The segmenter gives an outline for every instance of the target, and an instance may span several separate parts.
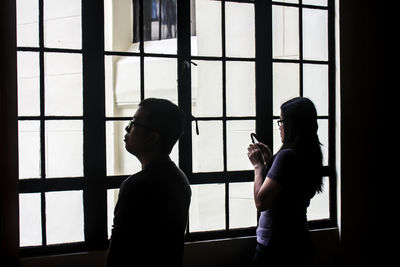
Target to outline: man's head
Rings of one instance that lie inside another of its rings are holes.
[[[169,154],[176,143],[183,133],[185,122],[185,114],[179,107],[168,100],[153,98],[149,98],[143,100],[139,105],[138,109],[133,117],[133,119],[126,129],[127,133],[125,136],[126,149],[131,153],[137,156],[145,151],[154,150],[158,151],[162,153]]]

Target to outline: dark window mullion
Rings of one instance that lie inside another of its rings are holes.
[[[299,11],[299,57],[300,61],[299,66],[299,94],[302,98],[303,94],[303,65],[304,67],[303,56],[303,11],[302,0],[299,0],[299,6],[300,4]]]

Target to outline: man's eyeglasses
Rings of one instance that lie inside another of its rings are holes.
[[[284,122],[284,120],[278,120],[277,122],[278,126],[282,126]]]
[[[156,131],[155,129],[146,125],[139,123],[135,121],[131,120],[125,129],[128,133],[131,129],[132,125],[136,127],[142,127],[149,130]]]

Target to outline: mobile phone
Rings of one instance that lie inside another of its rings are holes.
[[[259,143],[259,141],[255,133],[251,133],[250,136],[253,144],[258,143]]]

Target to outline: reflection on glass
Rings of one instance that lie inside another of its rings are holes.
[[[280,106],[286,101],[294,97],[299,96],[299,64],[289,63],[274,63],[273,66],[273,113],[276,117],[280,115]]]
[[[105,59],[105,82],[106,112],[107,116],[126,116],[130,117],[134,114],[141,99],[140,90],[141,86],[140,71],[140,57],[128,57],[106,56]]]
[[[242,183],[233,183],[229,184],[229,217],[230,215],[229,224],[230,229],[236,228],[249,227],[253,227],[257,225],[257,211],[254,203],[253,188],[253,182],[246,182]]]
[[[17,0],[16,6],[17,8],[17,46],[33,47],[37,47],[39,43],[39,33],[38,28],[39,14],[38,1],[26,0]]]
[[[46,47],[66,48],[79,49],[82,47],[81,16],[81,0],[44,0],[44,39]]]
[[[328,17],[327,10],[323,10],[309,9],[303,8],[303,49],[304,59],[311,60],[328,60]]]
[[[61,192],[49,192],[45,193],[46,203],[46,226],[47,244],[53,244],[66,243],[84,241],[84,230],[83,223],[84,225],[83,212],[83,200],[82,191],[63,191]]]
[[[317,113],[319,116],[328,115],[329,110],[328,101],[328,65],[308,64],[303,64],[303,95],[311,99],[316,107]]]
[[[222,56],[222,42],[221,19],[221,5],[220,1],[208,0],[194,0],[195,7],[191,9],[195,11],[191,13],[192,32],[192,36],[195,32],[195,36],[191,39],[191,54],[194,56],[198,55],[201,56]]]
[[[193,168],[193,172],[200,172],[223,171],[223,150],[222,127],[222,121],[198,121],[198,124],[200,135],[195,134],[195,124],[193,121],[192,128],[192,134]]]
[[[39,76],[40,76],[39,69],[39,54],[34,52],[17,52],[18,82],[18,116],[34,116],[40,115],[40,85]]]
[[[324,176],[323,181],[323,192],[315,195],[312,200],[311,199],[310,205],[307,210],[307,216],[308,220],[315,220],[326,219],[330,218],[329,209],[329,190],[330,192],[329,183],[329,178]]]
[[[196,60],[195,62],[198,66],[192,66],[192,71],[191,75],[192,79],[192,112],[195,117],[211,117],[222,116],[222,63],[217,61],[206,61]]]
[[[255,64],[252,62],[239,62],[231,61],[226,63],[226,82],[227,116],[255,116]]]
[[[167,99],[171,101],[176,104],[178,103],[177,90],[177,59],[165,58],[149,57],[145,57],[144,68],[145,98],[149,98],[151,97]]]
[[[40,178],[41,174],[40,161],[40,121],[19,121],[18,126],[18,144],[19,152],[18,150],[19,162],[19,179],[30,178]]]
[[[298,8],[278,6],[274,5],[272,9],[273,25],[273,58],[286,59],[299,59],[299,17]]]
[[[19,194],[19,213],[20,245],[21,247],[28,246],[42,245],[41,215],[41,202],[40,193],[31,193],[27,194]]]
[[[250,135],[253,132],[255,132],[255,121],[227,121],[227,167],[228,171],[241,170],[249,170],[253,169],[253,168],[247,156],[247,148],[251,142]]]
[[[82,72],[82,58],[81,54],[63,53],[45,53],[45,97],[46,115],[81,116],[83,113]]]
[[[226,44],[226,57],[244,57],[255,58],[255,33],[254,10],[254,5],[252,4],[235,3],[231,2],[226,2],[225,5],[226,20],[225,22]]]
[[[50,178],[57,177],[74,177],[83,176],[83,125],[82,121],[77,121],[73,120],[67,121],[46,121],[45,125],[46,169],[46,177]]]
[[[128,152],[125,147],[124,137],[126,133],[125,129],[129,121],[108,121],[106,124],[106,138],[107,170],[107,175],[130,175],[135,173],[141,170],[141,165],[137,158]]]
[[[225,229],[225,184],[205,184],[203,185],[191,185],[192,193],[191,204],[189,210],[189,232],[209,231],[214,230],[218,230]]]

